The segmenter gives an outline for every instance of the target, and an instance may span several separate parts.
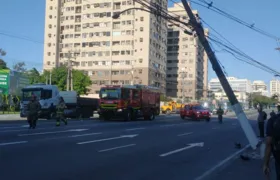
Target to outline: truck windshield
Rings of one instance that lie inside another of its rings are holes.
[[[103,99],[120,99],[121,97],[121,92],[120,88],[116,88],[114,89],[101,89],[100,92],[100,98]]]
[[[37,100],[40,100],[42,91],[38,89],[37,90],[33,89],[29,89],[31,90],[23,90],[22,100],[25,101],[30,101],[33,94],[34,95],[37,97]]]

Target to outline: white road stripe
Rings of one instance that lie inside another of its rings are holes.
[[[12,145],[17,144],[21,144],[29,142],[27,141],[17,141],[19,142],[14,142],[4,143],[0,143],[0,146]]]
[[[179,152],[195,147],[193,146],[189,146],[182,148],[172,151],[171,151],[167,153],[161,154],[160,157],[163,157],[168,156]]]
[[[219,129],[219,127],[214,127],[211,129],[216,130],[214,129]]]
[[[183,125],[189,125],[193,123],[176,123],[178,124],[174,124],[162,125],[158,127],[169,127]]]
[[[188,132],[190,133],[186,133],[177,135],[178,136],[183,136],[193,134],[193,132]]]
[[[69,130],[70,129],[62,131],[58,131],[44,132],[35,133],[25,134],[20,134],[17,136],[32,136],[37,135],[52,134],[60,133],[73,132],[79,132],[89,130],[87,129],[71,129]]]
[[[147,129],[145,128],[133,128],[131,129],[126,129],[126,131],[131,131],[138,130]]]
[[[67,136],[70,137],[78,137],[87,136],[96,135],[103,134],[101,132],[99,133],[93,133],[83,134],[77,135]]]
[[[118,149],[129,147],[137,145],[135,144],[130,144],[128,145],[120,146],[108,149],[106,149],[98,151],[99,152],[104,152],[113,150]]]
[[[212,167],[212,168],[205,172],[201,175],[198,177],[194,179],[196,180],[202,180],[209,176],[210,175],[218,169],[230,161],[235,158],[244,151],[250,147],[250,144],[249,144],[240,150],[234,153],[225,159],[221,161],[216,165]]]

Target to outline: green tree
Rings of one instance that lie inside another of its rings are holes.
[[[16,63],[13,67],[13,70],[19,72],[26,72],[27,69],[24,67],[26,66],[25,62],[20,62]]]
[[[2,57],[6,55],[6,52],[2,49],[0,49],[0,65],[0,69],[9,69],[7,66],[6,62],[1,58],[2,55]]]
[[[90,76],[85,75],[82,71],[77,70],[73,70],[73,87],[76,92],[77,90],[77,93],[81,95],[83,94],[87,94],[88,90],[89,91],[88,87],[92,84],[92,82],[89,77]]]
[[[90,90],[88,88],[92,83],[89,77],[82,72],[84,71],[77,70],[73,70],[73,86],[74,90],[80,95],[85,94]],[[64,91],[68,88],[66,87],[67,83],[67,67],[65,66],[60,66],[62,67],[54,68],[52,71],[52,84],[54,84],[58,86],[59,90]],[[42,80],[46,82],[46,78],[49,78],[49,71],[45,71],[42,76]]]
[[[43,82],[41,77],[40,74],[36,68],[32,68],[31,70],[27,71],[27,75],[29,79],[30,84],[34,84],[38,83]]]

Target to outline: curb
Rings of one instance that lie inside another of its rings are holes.
[[[216,165],[210,169],[208,170],[198,177],[193,180],[211,180],[211,177],[215,174],[219,172],[220,172],[231,164],[231,163],[237,159],[238,159],[239,155],[240,155],[245,151],[246,151],[251,148],[250,144],[249,144],[245,146],[245,147],[231,155],[225,159],[221,161]]]

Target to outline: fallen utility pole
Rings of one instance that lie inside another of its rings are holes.
[[[218,78],[232,106],[244,132],[252,148],[255,149],[257,148],[259,142],[245,114],[234,93],[221,68],[215,55],[210,46],[208,41],[205,36],[204,30],[201,24],[197,22],[197,20],[192,11],[189,5],[186,0],[182,0],[182,2],[187,13],[190,19],[190,23],[197,35],[199,40],[203,46],[205,50],[212,65],[213,70],[215,71]]]

